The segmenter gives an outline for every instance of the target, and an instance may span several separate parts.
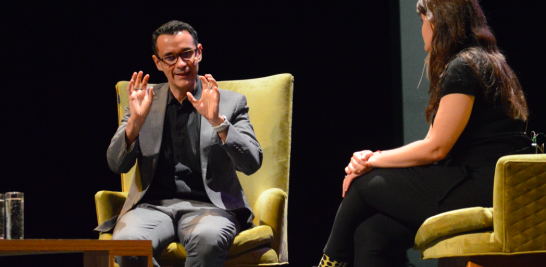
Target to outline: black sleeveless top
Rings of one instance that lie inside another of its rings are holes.
[[[524,135],[525,127],[525,122],[509,118],[503,111],[499,100],[495,100],[494,96],[495,92],[486,92],[484,88],[470,67],[458,58],[449,63],[444,77],[441,83],[442,93],[442,97],[449,94],[459,93],[474,96],[475,98],[471,114],[468,122],[464,130],[453,147],[444,160],[438,163],[447,166],[460,165],[464,165],[473,169],[485,166],[495,165],[498,159],[505,155],[514,154],[527,153],[530,148],[530,140]]]
[[[442,201],[450,191],[469,178],[482,185],[484,192],[483,196],[489,203],[492,199],[493,185],[496,164],[499,158],[506,155],[530,153],[531,140],[524,135],[525,125],[524,121],[512,119],[505,115],[499,102],[494,100],[494,93],[488,94],[470,67],[458,58],[449,63],[441,83],[441,96],[457,93],[475,96],[470,118],[464,130],[449,153],[443,160],[431,165],[409,168],[405,178],[415,185],[416,190],[422,192],[423,196],[434,201]]]

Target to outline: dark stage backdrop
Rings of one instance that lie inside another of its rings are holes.
[[[288,234],[290,266],[309,266],[317,264],[341,199],[343,169],[354,151],[364,149],[387,149],[403,144],[402,130],[398,1],[340,1],[324,3],[283,2],[233,2],[159,1],[141,2],[20,1],[2,4],[2,72],[1,161],[0,192],[25,191],[25,238],[98,238],[92,229],[97,225],[93,195],[100,190],[121,190],[119,176],[109,171],[105,157],[106,148],[117,127],[115,85],[117,81],[130,79],[131,72],[141,70],[150,74],[152,83],[166,82],[164,75],[156,70],[151,58],[150,34],[162,24],[173,19],[186,21],[196,28],[204,48],[204,61],[200,64],[201,74],[210,73],[219,80],[246,79],[288,72],[295,76],[294,107]],[[542,107],[545,57],[540,45],[542,22],[538,8],[512,6],[513,2],[493,1],[483,1],[501,45],[527,91],[533,112],[532,129],[545,131]],[[0,266],[32,266],[37,265],[82,266],[82,255],[0,257]]]

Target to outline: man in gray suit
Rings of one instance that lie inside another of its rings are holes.
[[[159,266],[155,259],[170,242],[181,242],[187,251],[186,266],[223,266],[227,252],[237,234],[250,226],[254,217],[235,172],[237,170],[250,175],[260,168],[262,161],[262,152],[249,120],[246,99],[243,95],[219,89],[216,80],[210,75],[198,76],[199,63],[202,59],[202,45],[198,43],[196,31],[188,24],[178,21],[171,21],[158,28],[152,36],[154,54],[152,57],[158,69],[166,75],[168,83],[147,88],[149,76],[142,73],[134,73],[128,86],[129,104],[122,122],[112,140],[107,152],[107,157],[110,168],[117,173],[127,172],[138,161],[140,179],[134,180],[120,215],[105,222],[95,229],[102,232],[113,231],[113,240],[152,240],[154,254],[154,266]],[[126,258],[122,257],[116,260],[122,265]]]

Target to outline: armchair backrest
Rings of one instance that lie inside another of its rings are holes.
[[[497,242],[502,246],[503,252],[511,252],[509,253],[543,250],[545,249],[546,239],[546,189],[546,154],[530,154],[528,155],[512,155],[501,157],[498,161],[496,167],[493,196],[493,214],[494,236]]]
[[[271,226],[275,236],[272,246],[278,254],[280,262],[287,262],[287,202],[273,214],[267,218],[274,221],[274,223],[264,222],[259,209],[268,203],[257,204],[257,200],[264,191],[273,188],[279,188],[288,196],[291,138],[293,83],[293,76],[289,74],[280,74],[267,77],[245,80],[219,81],[219,88],[237,92],[246,96],[249,109],[249,117],[263,151],[263,159],[262,168],[250,177],[242,173],[238,173],[239,179],[249,203],[257,215],[254,221],[256,225],[266,224]],[[118,124],[125,114],[125,109],[128,105],[127,81],[117,82]],[[128,192],[133,179],[139,179],[138,163],[127,173],[121,175],[122,191]]]

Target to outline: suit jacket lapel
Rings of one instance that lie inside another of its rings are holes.
[[[208,161],[210,156],[211,145],[213,137],[214,132],[209,122],[202,116],[201,117],[200,142],[200,148],[201,168],[202,176],[205,182],[206,177]]]
[[[210,157],[211,145],[214,134],[212,127],[205,117],[199,115],[201,120],[200,125],[200,153],[201,169],[203,180],[206,184],[208,161]],[[202,83],[198,78],[196,86],[199,91],[200,92],[196,95],[193,96],[198,100],[201,98],[203,92]]]
[[[163,131],[164,122],[168,95],[168,90],[170,90],[168,83],[165,83],[160,89],[154,97],[150,114],[152,119],[152,126],[153,140],[151,140],[154,145],[154,155],[158,155],[160,151],[161,144]],[[154,165],[154,169],[157,162],[155,160]]]

